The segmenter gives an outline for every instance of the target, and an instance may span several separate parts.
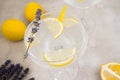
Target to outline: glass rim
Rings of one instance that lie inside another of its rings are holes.
[[[92,4],[88,6],[81,6],[83,7],[77,6],[71,3],[66,0],[63,1],[67,4],[66,5],[72,6],[70,7],[74,7],[80,9],[88,9],[88,8],[93,6],[99,4],[102,0],[97,1]]]
[[[82,31],[81,29],[82,33],[81,31],[82,35],[82,37],[83,37],[81,46],[80,50],[82,51],[81,54],[81,56],[84,54],[87,47],[88,40],[88,36],[86,32],[83,24],[81,23],[83,22],[79,22],[79,24],[83,25],[81,27]],[[28,57],[32,58],[32,60],[35,59],[33,60],[38,60],[43,62],[54,63],[65,61],[70,59],[71,58],[75,59],[73,58],[76,57],[76,54],[73,54],[66,58],[62,60],[52,61],[48,61],[46,60],[42,57],[38,59],[32,52],[28,51]],[[25,38],[27,34],[28,36],[27,31],[30,31],[28,30],[32,27],[31,24],[32,26],[34,19],[27,27],[26,31],[25,32],[24,38],[25,40]],[[51,13],[52,12],[48,12],[42,15],[43,16],[47,14]],[[26,49],[26,41],[24,40],[24,44],[24,45]],[[42,19],[37,22],[39,22],[44,21]]]

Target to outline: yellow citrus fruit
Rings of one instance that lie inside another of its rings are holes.
[[[76,48],[69,48],[67,49],[60,50],[58,51],[47,52],[43,55],[43,59],[44,57],[45,61],[49,62],[47,63],[50,64],[52,66],[56,67],[60,67],[65,66],[71,63],[74,59],[76,52]]]
[[[31,20],[35,19],[36,13],[38,9],[41,9],[42,10],[42,14],[45,12],[43,6],[35,2],[30,2],[30,4],[29,2],[25,8],[25,11],[24,11],[26,19],[30,21],[33,21]]]
[[[56,18],[45,18],[44,21],[46,24],[51,33],[53,34],[54,38],[58,38],[63,32],[64,31],[64,27],[62,23]]]
[[[3,36],[9,40],[15,41],[22,40],[24,36],[24,33],[26,29],[26,25],[21,21],[16,19],[11,19],[4,21],[2,25],[2,30],[1,28]]]
[[[103,65],[101,69],[101,74],[102,80],[120,80],[120,64],[118,63],[110,63]]]

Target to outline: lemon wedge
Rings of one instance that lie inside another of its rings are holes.
[[[56,40],[56,38],[57,38],[63,33],[64,29],[63,24],[56,18],[45,18],[44,21],[46,24],[48,28]]]
[[[120,80],[120,64],[118,63],[110,63],[103,65],[101,69],[101,74],[102,80]]]
[[[44,60],[47,62],[48,62],[49,65],[56,67],[60,67],[65,66],[71,63],[74,59],[76,52],[76,48],[70,48],[66,49],[57,51],[49,52],[48,52],[43,55]]]

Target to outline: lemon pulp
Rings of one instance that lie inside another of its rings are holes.
[[[102,80],[120,80],[120,64],[116,63],[110,63],[103,65],[101,69],[101,74]]]

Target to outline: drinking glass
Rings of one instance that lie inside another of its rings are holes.
[[[103,0],[64,0],[64,1],[69,7],[72,13],[73,11],[75,15],[79,18],[80,18],[80,19],[82,22],[89,36],[92,36],[90,35],[94,34],[94,32],[96,29],[95,20],[94,19],[97,15],[98,17],[96,10],[95,12],[95,8],[92,6],[94,6],[101,2]],[[96,8],[97,10],[97,7]]]
[[[103,0],[64,0],[66,3],[74,7],[83,9],[88,8],[97,4]]]
[[[28,56],[33,62],[42,67],[49,70],[48,71],[49,77],[48,75],[49,80],[75,80],[77,79],[78,71],[79,71],[78,58],[81,58],[83,55],[85,50],[86,50],[88,39],[86,32],[82,23],[77,20],[78,22],[74,24],[70,25],[63,25],[64,27],[64,29],[61,35],[56,39],[54,37],[51,33],[49,29],[48,30],[48,25],[46,25],[45,19],[50,18],[54,19],[53,18],[57,19],[59,12],[48,12],[42,15],[43,18],[39,21],[38,21],[40,24],[39,30],[34,36],[34,41],[32,42],[30,47],[28,51]],[[29,46],[27,41],[30,35],[31,35],[31,31],[34,26],[33,22],[31,22],[28,26],[26,31],[24,39],[25,47]],[[57,52],[54,54],[58,54],[55,56],[59,59],[55,60],[46,60],[43,55],[52,56],[51,52]],[[68,12],[66,12],[65,18],[69,20],[69,19],[76,20],[76,17]],[[65,50],[67,53],[67,50],[70,50],[73,49],[75,50],[73,54],[70,54],[64,55],[64,53],[58,53],[61,51]],[[67,60],[67,63],[60,65],[55,66],[57,65],[55,64],[60,64],[66,62]],[[66,56],[68,57],[65,57]]]

